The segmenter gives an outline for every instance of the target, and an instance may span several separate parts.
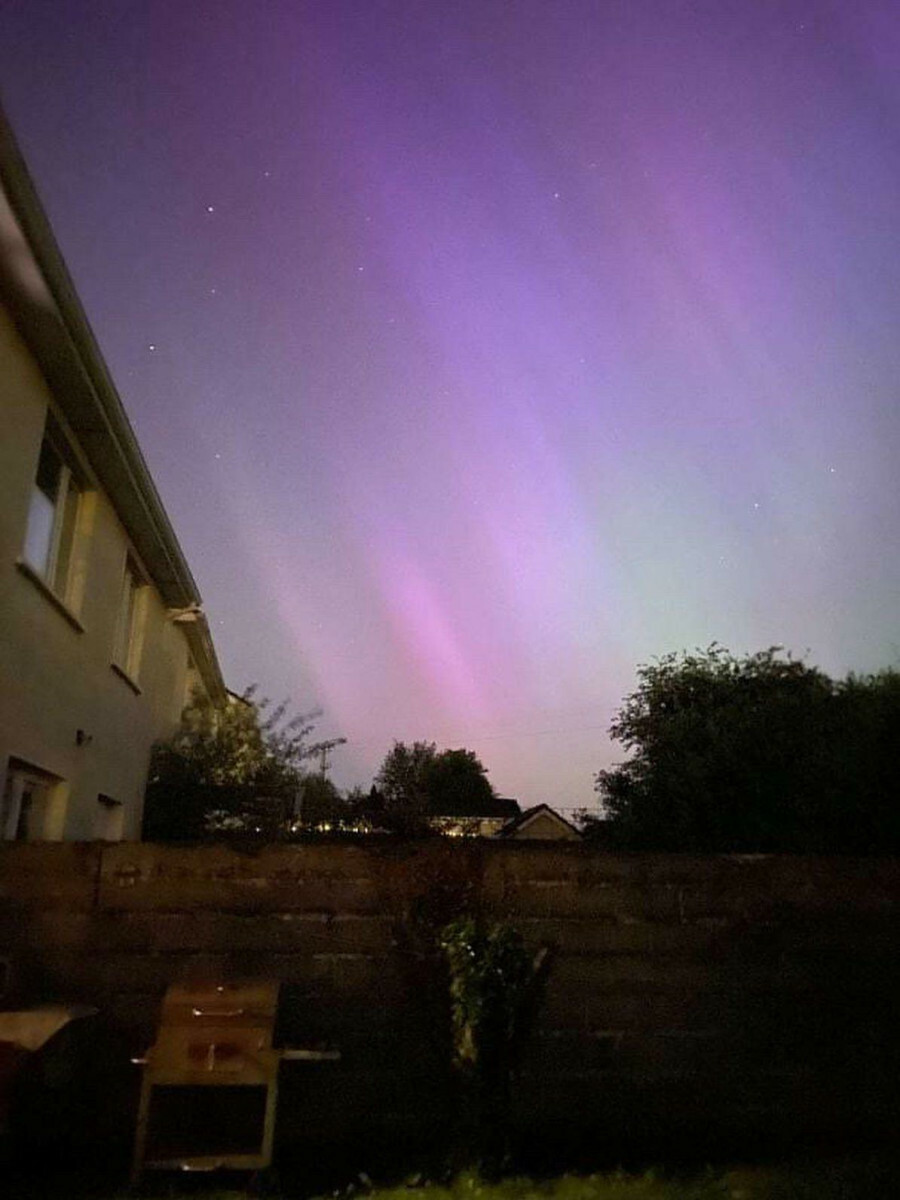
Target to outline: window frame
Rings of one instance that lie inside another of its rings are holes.
[[[125,553],[121,578],[112,660],[113,668],[135,687],[139,679],[145,632],[149,587],[146,576],[130,549]]]
[[[55,841],[61,839],[66,815],[67,790],[62,779],[24,760],[11,756],[7,763],[0,795],[0,841]]]
[[[58,600],[68,607],[73,607],[75,566],[80,547],[81,519],[87,486],[84,475],[78,466],[68,441],[52,413],[48,411],[30,493],[24,543],[20,560]],[[38,494],[52,507],[49,534],[39,539],[47,544],[41,555],[34,555],[31,543],[37,540],[34,532],[37,524]],[[39,484],[42,459],[48,449],[58,463],[58,476],[55,483],[56,494],[52,496]]]

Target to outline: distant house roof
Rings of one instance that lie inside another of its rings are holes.
[[[155,486],[119,396],[103,358],[11,130],[0,109],[0,294],[49,385],[53,398],[112,503],[134,547],[166,605],[185,612],[185,634],[198,667],[212,698],[224,703],[225,688],[205,617],[199,610],[200,594]]]
[[[489,818],[495,818],[509,820],[518,816],[521,812],[519,804],[515,799],[500,797],[494,797],[480,801],[476,807],[461,802],[457,803],[452,801],[442,804],[439,811],[430,812],[429,816],[477,820]]]
[[[504,826],[498,833],[497,837],[514,838],[540,837],[545,836],[568,840],[580,840],[582,836],[577,827],[548,805],[544,802],[521,812]],[[540,833],[541,828],[546,829],[547,833]]]

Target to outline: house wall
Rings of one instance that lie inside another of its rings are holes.
[[[139,834],[146,771],[152,742],[175,728],[187,692],[188,652],[183,630],[167,619],[164,606],[153,584],[147,587],[143,649],[137,677],[139,692],[111,667],[128,539],[107,496],[92,482],[87,464],[82,464],[89,489],[81,501],[74,592],[69,608],[78,621],[73,622],[20,565],[30,502],[47,413],[54,404],[40,371],[4,309],[0,308],[0,631],[0,790],[12,757],[59,779],[53,790],[53,813],[43,833],[50,838],[88,839],[109,828],[110,811],[98,802],[98,794],[122,802],[121,835],[134,838]],[[76,745],[76,730],[83,730],[89,741]],[[68,437],[72,450],[79,456],[77,441]]]
[[[572,829],[549,814],[541,813],[530,820],[520,828],[514,831],[510,836],[518,840],[577,840],[579,835]]]
[[[341,1063],[283,1067],[278,1121],[282,1141],[355,1135],[387,1139],[403,1129],[446,1126],[447,1014],[427,932],[467,907],[516,926],[532,950],[549,946],[545,987],[526,1040],[512,1103],[516,1126],[539,1134],[534,1145],[573,1137],[608,1149],[685,1132],[694,1148],[710,1147],[719,1131],[739,1138],[873,1137],[892,1129],[900,1095],[896,1000],[900,978],[896,948],[900,861],[887,859],[648,855],[612,855],[580,843],[539,844],[436,840],[413,845],[394,842],[267,847],[251,853],[216,847],[6,845],[0,848],[0,946],[20,975],[18,1002],[56,997],[96,1004],[130,1030],[136,1049],[149,1044],[165,987],[175,979],[269,977],[282,980],[282,1037],[289,1045],[338,1045]]]

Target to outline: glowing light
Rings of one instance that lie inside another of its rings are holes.
[[[227,81],[200,70],[184,77],[202,115],[237,100],[242,117],[215,130],[192,117],[174,132],[177,160],[126,111],[115,117],[138,131],[118,185],[65,172],[91,155],[41,153],[76,239],[98,305],[98,337],[113,364],[134,362],[134,334],[152,324],[167,349],[156,369],[135,371],[126,400],[214,611],[230,682],[321,702],[335,730],[364,745],[342,785],[368,781],[394,737],[450,739],[478,750],[498,788],[527,802],[592,803],[592,775],[621,752],[602,738],[642,659],[717,639],[740,651],[785,642],[832,672],[872,669],[893,657],[896,585],[896,343],[900,298],[894,277],[896,154],[885,113],[896,111],[900,81],[874,0],[834,35],[792,38],[791,71],[770,70],[786,30],[777,6],[613,6],[600,23],[589,0],[529,7],[534,27],[523,40],[513,6],[495,5],[488,51],[474,0],[459,6],[411,5],[408,22],[374,23],[365,5],[281,6],[265,62],[255,38],[233,56]],[[200,174],[200,186],[225,194],[230,238],[219,243],[216,202],[189,201],[184,226],[167,220],[179,191],[154,195],[147,178],[177,190],[177,164],[245,163],[242,223],[224,174]],[[133,255],[135,288],[106,275],[104,221],[114,198],[134,197],[118,249]],[[38,141],[48,121],[31,113],[32,78],[13,61],[14,101]],[[74,31],[87,62],[116,69],[123,46]],[[279,189],[254,189],[276,173],[248,160],[253,148],[278,162]],[[222,305],[201,303],[208,272],[225,279]],[[318,102],[299,106],[291,89],[302,67]],[[253,100],[266,70],[266,104]],[[528,734],[559,729],[551,743]]]

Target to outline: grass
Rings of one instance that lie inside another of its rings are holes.
[[[623,1172],[560,1177],[544,1183],[523,1179],[512,1179],[494,1184],[487,1184],[472,1176],[461,1176],[449,1187],[436,1187],[378,1189],[370,1200],[877,1200],[897,1195],[896,1176],[881,1165],[873,1162],[767,1168],[738,1168],[721,1172],[708,1172],[699,1176],[675,1178],[653,1171],[637,1175]]]
[[[461,1174],[451,1184],[407,1183],[398,1186],[368,1188],[364,1180],[349,1188],[333,1192],[318,1200],[438,1200],[888,1200],[900,1193],[897,1183],[897,1164],[878,1159],[756,1167],[738,1167],[691,1176],[675,1176],[653,1171],[640,1174],[621,1172],[583,1175],[563,1175],[543,1182],[520,1177],[490,1183],[472,1174]],[[174,1200],[189,1195],[192,1200],[246,1200],[247,1190],[219,1190],[214,1187],[191,1187],[180,1193],[167,1190],[149,1191],[146,1186],[139,1191],[144,1200]],[[296,1193],[287,1188],[270,1194],[272,1200],[291,1200]]]

